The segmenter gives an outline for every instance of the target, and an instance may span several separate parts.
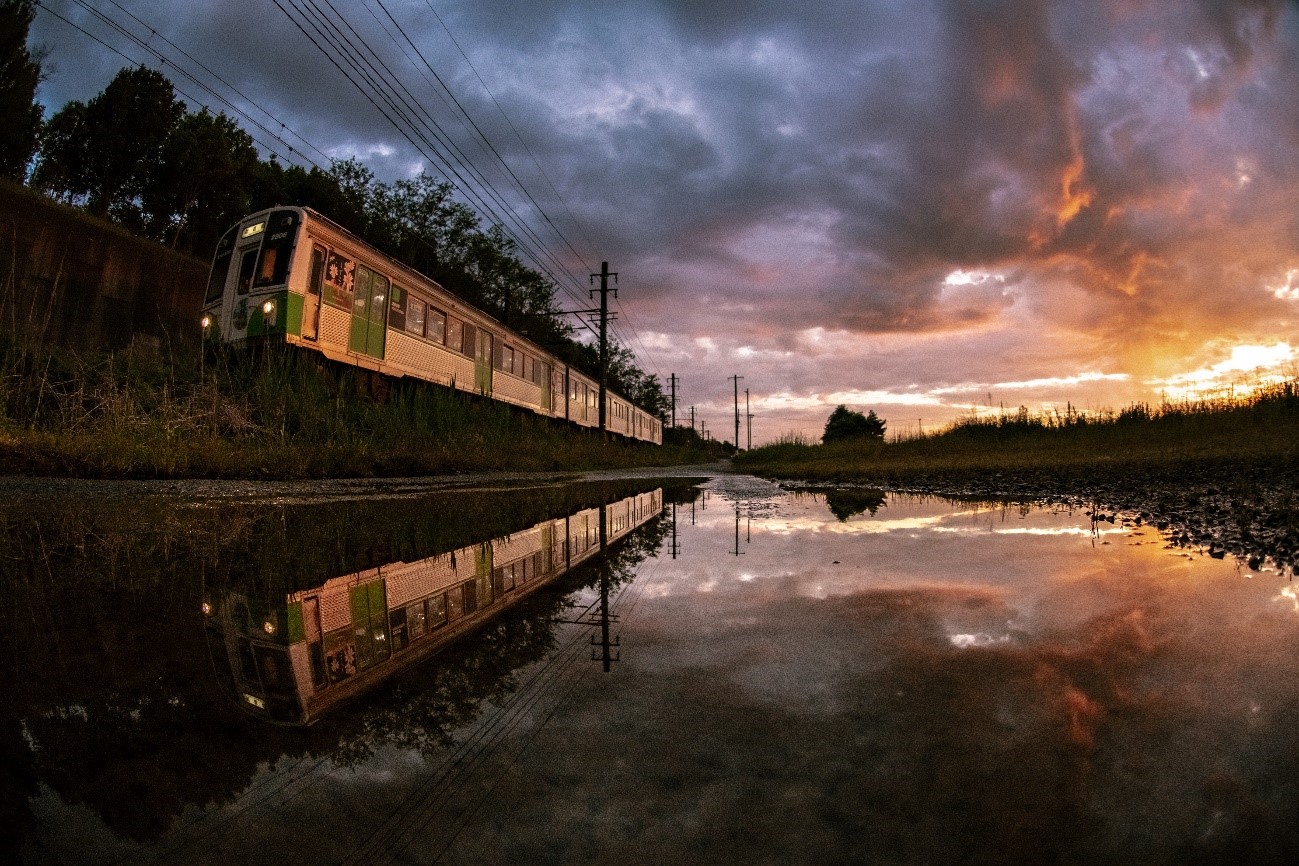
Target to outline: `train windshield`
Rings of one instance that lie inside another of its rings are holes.
[[[284,284],[287,278],[291,256],[296,238],[296,228],[299,221],[298,215],[291,211],[274,212],[268,220],[267,234],[263,242],[253,284],[254,289]]]
[[[214,258],[211,270],[205,299],[205,303],[212,303],[221,298],[223,294],[231,263],[234,244],[235,229],[233,227],[219,242]]]

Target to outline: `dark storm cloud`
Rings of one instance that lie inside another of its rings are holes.
[[[1175,372],[1211,360],[1205,347],[1298,339],[1293,302],[1272,292],[1299,263],[1299,101],[1299,13],[1279,0],[1111,0],[1088,2],[926,0],[824,3],[639,0],[618,4],[551,0],[535,3],[368,0],[346,6],[347,18],[532,224],[543,222],[426,79],[430,74],[380,22],[387,8],[585,260],[545,235],[576,275],[606,259],[624,276],[639,330],[663,335],[667,363],[688,363],[723,382],[742,347],[757,347],[777,388],[861,388],[859,367],[876,341],[899,335],[916,342],[872,360],[872,388],[1064,377],[1089,369],[1140,375]],[[270,0],[248,4],[139,2],[130,8],[247,93],[269,128],[297,132],[332,156],[359,156],[386,179],[442,168],[412,147],[327,59],[342,43],[312,45]],[[52,106],[95,94],[122,63],[42,12],[36,33],[57,69],[43,91]],[[979,358],[935,352],[929,340],[945,333]],[[808,333],[853,334],[859,345],[812,346]],[[49,2],[83,24],[92,20],[71,0]]]

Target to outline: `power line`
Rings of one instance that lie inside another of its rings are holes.
[[[494,183],[481,171],[374,48],[330,0],[273,0],[282,13],[394,129],[444,174],[483,216],[502,229],[518,251],[568,297],[580,300],[581,281],[506,200]],[[277,132],[219,90],[218,86],[275,122],[276,118],[216,71],[115,0],[106,1],[149,34],[142,36],[84,0],[74,0],[82,9],[204,91],[253,129],[252,139],[274,157],[287,150],[289,162],[300,161],[322,168],[305,150],[330,158],[324,151],[281,121]],[[373,1],[430,75],[423,78],[453,115],[464,120],[510,181],[573,258],[585,264],[585,259],[534,196],[382,1]],[[506,121],[583,237],[591,241],[571,210],[447,26],[430,4],[431,10]],[[128,54],[38,0],[36,5],[134,66],[142,64]],[[641,356],[658,372],[652,355],[623,309],[623,320],[631,333],[631,340],[615,325],[614,338],[625,347],[637,343]],[[368,10],[413,66],[415,61],[374,11]],[[149,43],[158,38],[183,61],[177,62]],[[195,105],[204,103],[173,83],[176,93]],[[332,40],[349,46],[349,50],[338,52],[328,48]],[[303,147],[296,147],[285,140],[284,133],[293,136]],[[591,323],[579,319],[581,326],[595,333]]]

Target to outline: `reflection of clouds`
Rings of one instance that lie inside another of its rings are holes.
[[[1286,586],[1281,589],[1277,596],[1273,598],[1273,602],[1289,602],[1295,612],[1299,613],[1299,591],[1292,586]]]
[[[1110,535],[1124,535],[1130,531],[1121,527],[1113,528],[1108,527],[1095,529],[1079,526],[1033,527],[1024,526],[989,529],[985,527],[970,527],[936,526],[931,530],[936,533],[953,534],[979,534],[1010,535],[1041,536],[1045,537],[1054,536],[1064,537],[1069,536],[1086,536],[1090,537]]]
[[[733,542],[733,522],[682,532],[680,560],[660,559],[656,579],[678,591],[658,598],[648,593],[623,625],[623,663],[617,675],[582,691],[533,750],[533,766],[511,791],[518,799],[499,861],[588,859],[589,851],[652,850],[658,862],[899,862],[899,851],[919,862],[1258,862],[1295,849],[1299,739],[1292,723],[1299,685],[1289,674],[1299,641],[1289,609],[1299,596],[1264,580],[1240,581],[1230,562],[1182,559],[1153,545],[1092,547],[1071,534],[986,532],[988,512],[944,512],[944,503],[890,502],[891,521],[983,521],[985,532],[931,534],[927,530],[831,535],[815,514],[824,504],[785,499],[779,508],[807,531],[782,535],[758,532],[741,561],[723,553]],[[1088,525],[1087,519],[1030,511],[1005,529]],[[644,816],[626,823],[594,820],[612,814]],[[710,593],[694,592],[696,582],[716,585]]]
[[[1009,643],[1012,637],[1008,634],[994,636],[984,632],[968,634],[952,634],[947,637],[953,646],[962,649],[974,647],[987,647],[999,644]]]

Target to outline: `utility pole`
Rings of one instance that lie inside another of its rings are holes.
[[[696,427],[696,413],[695,406],[692,405],[690,408],[690,416],[691,420],[690,424],[690,428],[693,432],[697,432]]]
[[[600,274],[590,274],[590,283],[594,285],[595,277],[600,276],[600,327],[599,331],[600,347],[599,355],[600,359],[599,406],[598,418],[601,435],[607,437],[607,408],[606,404],[608,361],[607,324],[609,317],[607,300],[610,289],[608,281],[611,275],[617,284],[617,273],[608,271],[608,261],[603,261]],[[593,298],[597,290],[591,289],[588,295]],[[614,298],[618,297],[616,288],[613,288]]]
[[[740,416],[738,406],[738,381],[744,377],[733,375],[732,378],[734,385],[734,395],[735,399],[734,408],[734,416],[735,436],[734,441],[737,453],[740,449]]]
[[[676,388],[678,379],[674,372],[669,379],[671,395],[671,427],[676,428],[676,417],[675,412],[677,403]]]
[[[745,411],[746,419],[746,450],[752,450],[751,438],[752,428],[752,420],[753,416],[750,412],[749,397],[750,399],[749,389],[745,388],[746,402],[746,407]]]

